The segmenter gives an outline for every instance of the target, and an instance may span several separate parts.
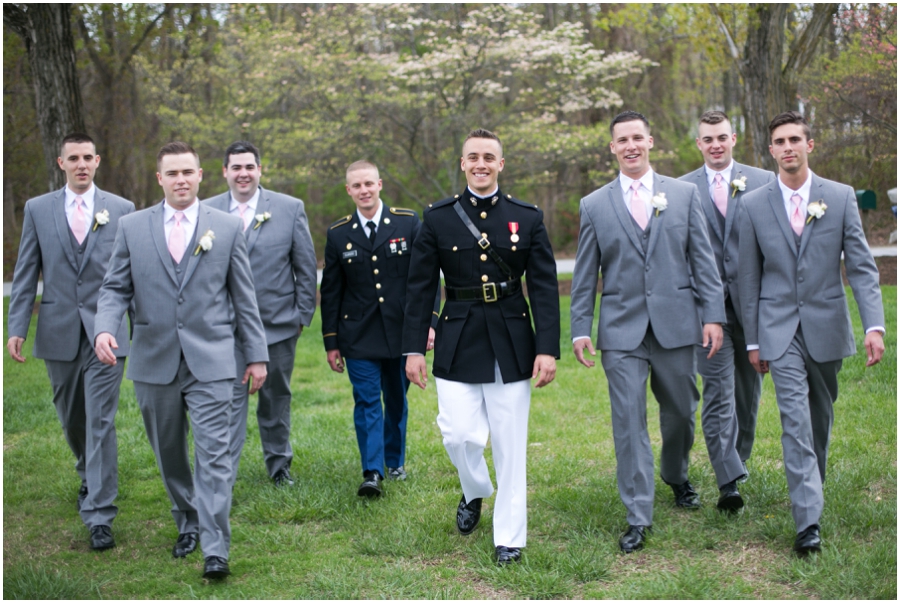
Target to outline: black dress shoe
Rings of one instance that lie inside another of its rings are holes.
[[[407,474],[403,466],[395,468],[387,467],[387,479],[392,481],[396,480],[399,481],[403,481],[407,479]]]
[[[688,509],[699,509],[701,505],[698,495],[691,484],[689,480],[679,485],[669,484],[673,491],[675,499],[675,506]]]
[[[515,547],[497,546],[495,549],[495,554],[498,565],[502,566],[511,564],[515,562],[519,562],[521,559],[521,548]]]
[[[376,471],[366,471],[364,474],[364,480],[358,490],[358,496],[377,497],[382,494],[381,484],[382,480],[382,476]]]
[[[817,553],[821,551],[821,547],[820,528],[818,524],[813,524],[802,531],[797,535],[794,543],[793,550],[799,557],[805,557],[812,553]]]
[[[116,546],[111,530],[110,526],[102,525],[90,527],[90,548],[93,550],[103,550],[112,548]]]
[[[717,507],[720,511],[735,512],[744,506],[744,502],[737,488],[737,479],[724,485],[719,489],[720,495],[717,503]]]
[[[178,538],[173,548],[172,555],[176,558],[182,558],[195,551],[198,545],[199,535],[195,532],[187,533],[179,534]]]
[[[466,503],[464,494],[458,506],[456,521],[459,532],[463,535],[471,534],[477,526],[480,520],[482,503],[482,499],[478,498],[474,499],[468,503]]]
[[[651,526],[629,525],[629,529],[626,532],[619,540],[620,549],[625,553],[631,553],[642,549],[644,541],[651,530]]]
[[[82,484],[78,492],[76,503],[76,507],[79,513],[88,494],[88,490],[86,485]]]
[[[737,479],[737,483],[744,483],[748,480],[749,476],[749,472],[745,461],[742,461],[742,465],[744,473],[742,476]]]
[[[288,469],[286,468],[282,468],[276,472],[272,479],[277,487],[286,486],[293,486],[294,482],[292,479]]]
[[[223,579],[231,574],[227,560],[223,558],[215,556],[210,556],[205,558],[204,571],[202,577],[208,579]]]

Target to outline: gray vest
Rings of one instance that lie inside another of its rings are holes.
[[[629,211],[629,215],[631,216],[634,228],[636,233],[638,237],[641,242],[643,252],[646,256],[651,230],[652,220],[648,222],[646,229],[642,229],[633,216],[632,217]]]
[[[174,267],[179,286],[182,284],[187,265],[191,255],[193,254],[196,247],[197,233],[197,228],[195,227],[191,240],[187,246],[184,254],[182,257],[181,262],[176,262],[170,253],[170,259]]]
[[[70,242],[75,258],[77,267],[80,271],[84,258],[84,254],[91,232],[90,234],[90,229],[80,245],[71,230],[71,227],[68,230]]]

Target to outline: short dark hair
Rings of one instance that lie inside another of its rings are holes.
[[[227,168],[229,164],[230,155],[249,153],[253,153],[257,165],[261,165],[260,153],[257,147],[248,141],[235,141],[226,149],[223,166]]]
[[[162,146],[157,155],[157,169],[159,169],[162,157],[169,155],[177,155],[191,153],[195,158],[199,167],[199,157],[195,150],[187,143],[179,141],[173,141]]]
[[[811,140],[811,129],[807,121],[802,114],[796,111],[788,111],[778,115],[769,122],[768,127],[771,142],[772,133],[779,127],[786,124],[797,124],[802,126],[802,129],[807,140]]]
[[[478,128],[473,130],[469,133],[464,141],[463,147],[469,139],[475,138],[479,138],[495,140],[500,147],[502,156],[502,143],[500,139],[497,135],[490,131],[486,129],[482,128]]]
[[[94,145],[96,152],[96,145],[93,139],[88,134],[81,132],[73,132],[64,137],[60,145],[60,157],[63,154],[64,148],[67,143],[75,143],[73,144],[88,143]]]
[[[353,171],[361,170],[366,169],[372,169],[379,173],[377,166],[370,162],[366,160],[360,160],[350,164],[345,171],[345,175]]]
[[[699,122],[714,125],[726,121],[730,123],[728,116],[723,111],[715,110],[708,110],[701,115]]]
[[[650,126],[649,122],[645,116],[638,112],[630,110],[626,110],[614,117],[609,126],[610,134],[613,137],[614,126],[620,123],[638,120],[643,122],[647,128],[648,134],[650,131]]]

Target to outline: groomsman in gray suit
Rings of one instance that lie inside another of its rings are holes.
[[[723,345],[715,357],[707,359],[707,349],[696,347],[697,368],[703,379],[703,406],[701,416],[708,454],[715,473],[720,493],[718,508],[722,510],[736,510],[744,505],[736,485],[747,477],[746,461],[751,453],[761,392],[762,377],[749,363],[744,352],[746,346],[741,323],[737,273],[738,267],[739,215],[742,196],[774,180],[774,173],[734,162],[732,152],[737,138],[726,114],[720,111],[707,111],[700,118],[696,143],[704,159],[704,165],[679,179],[693,184],[697,187],[719,275],[724,287],[725,306],[727,322],[723,326]]]
[[[114,335],[119,318],[129,304],[134,303],[133,353],[126,376],[134,382],[135,392],[179,532],[173,555],[181,558],[196,550],[198,536],[205,557],[204,578],[223,578],[230,574],[227,560],[230,546],[231,468],[229,428],[233,382],[237,375],[234,354],[235,336],[240,340],[248,363],[241,379],[245,383],[252,379],[251,394],[264,385],[268,356],[240,219],[199,204],[197,193],[202,176],[199,159],[191,147],[179,141],[164,145],[157,156],[158,180],[165,193],[164,202],[122,219],[107,273],[101,288],[94,333],[96,354],[103,363],[116,365],[117,339]],[[188,454],[187,429],[193,432],[196,471],[192,474]]]
[[[824,505],[822,485],[825,479],[829,436],[834,418],[833,406],[838,394],[838,375],[843,359],[857,352],[841,272],[841,255],[865,331],[866,367],[876,365],[883,356],[884,315],[877,268],[865,238],[853,189],[848,186],[818,177],[808,167],[808,156],[815,148],[808,123],[799,113],[792,111],[778,115],[769,123],[770,151],[779,168],[777,181],[746,195],[741,226],[739,272],[742,310],[749,360],[761,373],[770,370],[781,417],[784,464],[797,534],[793,549],[801,557],[821,550],[819,522]]]
[[[641,549],[652,523],[654,488],[654,462],[646,420],[646,385],[649,374],[651,388],[660,406],[660,426],[662,437],[661,478],[673,488],[676,505],[685,508],[699,508],[699,499],[688,479],[688,452],[693,442],[693,419],[699,399],[694,370],[694,345],[702,343],[711,359],[721,346],[725,316],[723,290],[706,230],[697,187],[656,174],[650,167],[649,152],[653,145],[649,124],[642,114],[628,110],[612,119],[610,148],[619,163],[620,177],[580,201],[581,228],[571,295],[571,329],[574,353],[579,362],[590,369],[594,364],[583,352],[596,353],[590,339],[599,271],[603,276],[597,344],[609,385],[619,492],[626,509],[629,527],[618,543],[626,554]],[[700,300],[692,292],[691,274]]]
[[[261,166],[259,149],[249,142],[237,141],[226,148],[223,171],[230,190],[204,201],[205,205],[242,218],[260,315],[265,331],[269,355],[268,374],[264,385],[259,391],[257,418],[267,472],[277,486],[294,484],[289,471],[293,456],[290,442],[291,398],[290,381],[294,366],[297,340],[304,326],[309,326],[316,307],[316,259],[303,202],[299,199],[267,190],[260,186]],[[235,379],[231,421],[232,487],[236,481],[241,453],[246,439],[249,400],[247,384]],[[238,344],[235,348],[236,363],[239,371],[248,364]]]
[[[67,441],[76,459],[76,470],[82,480],[76,504],[83,521],[90,531],[90,547],[96,551],[116,546],[110,527],[118,511],[114,503],[118,491],[117,446],[115,423],[124,364],[109,367],[98,361],[91,345],[99,291],[112,250],[119,218],[134,211],[133,203],[99,189],[92,183],[100,161],[93,141],[87,134],[77,133],[64,137],[58,164],[66,174],[67,187],[30,200],[26,203],[18,258],[14,274],[8,316],[8,351],[16,362],[26,362],[22,350],[32,315],[39,276],[43,274],[43,292],[33,351],[34,356],[44,360],[53,392],[53,401]],[[129,350],[125,308],[115,316],[110,317],[112,330],[124,343],[114,354],[124,360]]]

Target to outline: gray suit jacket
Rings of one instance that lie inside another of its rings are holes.
[[[168,384],[175,378],[182,353],[192,374],[200,381],[208,382],[235,378],[234,336],[229,297],[234,305],[234,321],[248,363],[268,361],[265,336],[259,315],[240,219],[201,205],[195,237],[197,241],[210,229],[216,236],[211,249],[194,254],[194,249],[187,250],[180,266],[184,274],[180,286],[174,264],[168,251],[163,222],[163,203],[121,219],[108,271],[101,287],[94,337],[103,332],[114,332],[117,318],[133,299],[135,308],[133,351],[127,370],[128,379],[154,384]]]
[[[65,211],[65,190],[61,189],[29,200],[26,204],[18,258],[14,274],[8,317],[8,335],[26,338],[35,301],[39,274],[43,274],[43,291],[33,351],[34,357],[55,361],[72,361],[78,353],[81,325],[88,337],[93,337],[99,292],[112,251],[119,219],[134,211],[134,203],[95,187],[94,213],[109,211],[109,223],[93,230],[96,220],[92,220],[80,268],[76,260]],[[122,358],[129,353],[128,331],[125,312],[125,307],[111,318],[109,330],[120,343],[115,355]]]
[[[706,222],[710,240],[720,277],[735,310],[736,317],[741,323],[740,303],[738,281],[740,220],[742,209],[742,199],[748,193],[775,180],[775,173],[738,163],[735,160],[731,176],[732,181],[746,176],[746,187],[744,191],[733,191],[730,182],[726,184],[728,195],[728,206],[725,218],[724,230],[720,227],[719,212],[710,196],[708,182],[704,165],[678,179],[692,183],[699,189],[701,206],[706,217]]]
[[[317,261],[303,202],[299,199],[260,188],[260,196],[256,212],[260,214],[270,212],[271,218],[257,226],[253,219],[245,234],[258,305],[266,336],[269,345],[285,340],[297,334],[300,325],[309,326],[316,308]],[[231,200],[230,191],[203,201],[205,205],[228,213]]]
[[[653,195],[664,192],[669,203],[666,210],[653,213],[650,224],[650,236],[646,255],[636,233],[633,220],[625,203],[618,178],[580,201],[581,227],[571,294],[571,332],[573,337],[590,336],[599,269],[603,279],[597,347],[602,350],[631,351],[639,346],[650,324],[660,345],[668,349],[700,343],[702,339],[701,323],[725,323],[724,295],[705,226],[698,192],[695,186],[654,173]],[[694,277],[701,301],[697,303],[692,292],[691,273]]]
[[[854,191],[848,186],[821,178],[813,174],[809,201],[824,200],[827,209],[822,217],[805,224],[798,251],[777,181],[755,191],[744,198],[744,218],[741,225],[739,274],[745,336],[748,345],[759,345],[761,360],[774,360],[782,357],[800,326],[810,355],[816,362],[829,362],[853,355],[856,350],[841,271],[841,255],[843,251],[846,273],[858,305],[864,329],[885,324],[877,269],[863,233]]]

